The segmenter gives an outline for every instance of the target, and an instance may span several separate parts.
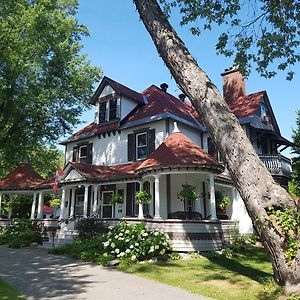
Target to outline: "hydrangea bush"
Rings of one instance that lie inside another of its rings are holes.
[[[144,223],[134,224],[129,224],[125,221],[122,221],[114,227],[110,227],[108,233],[99,236],[92,239],[80,240],[76,241],[72,244],[50,250],[50,253],[59,254],[66,254],[85,261],[91,261],[103,265],[107,265],[109,262],[117,259],[122,264],[129,264],[139,261],[161,257],[171,253],[172,249],[171,242],[169,236],[162,231],[158,229],[150,231],[146,229]]]
[[[104,251],[103,255],[108,256],[112,255],[116,258],[123,259],[128,259],[134,262],[137,261],[159,257],[171,252],[172,248],[169,236],[162,231],[158,229],[149,232],[145,227],[144,223],[141,223],[133,225],[129,224],[125,221],[122,221],[116,226],[110,229],[106,236],[106,239],[103,243]]]

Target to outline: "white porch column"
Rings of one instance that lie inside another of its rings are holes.
[[[12,215],[12,209],[9,205],[8,212],[8,219],[11,219]],[[10,197],[10,201],[9,204],[11,204],[13,200],[13,196],[11,193]]]
[[[2,194],[0,194],[0,220],[1,218],[1,214],[2,200]]]
[[[159,192],[160,182],[160,175],[156,175],[154,176],[155,188],[155,211],[154,218],[157,219],[161,219],[160,212],[160,196]]]
[[[31,211],[31,215],[30,219],[33,220],[35,218],[36,202],[37,198],[37,194],[36,191],[33,195],[33,199]]]
[[[238,220],[239,218],[239,214],[240,212],[238,203],[236,195],[236,191],[237,192],[235,187],[232,187],[231,190],[232,207],[232,211],[231,220]]]
[[[37,219],[41,220],[42,218],[43,220],[43,210],[44,200],[44,196],[43,192],[40,192],[39,195],[38,208],[37,215]]]
[[[83,213],[84,217],[87,217],[88,209],[88,191],[89,185],[84,185],[85,189],[84,194],[84,208]]]
[[[215,175],[211,174],[209,176],[209,182],[210,200],[210,210],[211,218],[212,220],[217,219],[216,212],[216,208],[215,193],[214,176]]]
[[[139,219],[143,219],[144,218],[143,207],[143,203],[139,203],[139,212],[138,217]],[[142,191],[143,187],[143,182],[139,182],[139,190]]]
[[[75,196],[76,188],[73,187],[72,189],[71,204],[70,217],[72,218],[74,217],[75,209]]]
[[[92,210],[94,214],[97,210],[97,203],[98,195],[99,185],[94,185],[94,196],[93,205],[93,209]]]
[[[150,189],[151,199],[150,208],[149,212],[152,217],[154,213],[153,205],[154,197],[153,181],[154,180],[149,180],[150,185]]]
[[[66,188],[64,187],[62,187],[62,194],[61,207],[59,220],[60,219],[61,221],[64,217],[65,206],[66,196]]]

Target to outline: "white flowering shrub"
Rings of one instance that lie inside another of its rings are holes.
[[[105,236],[105,241],[103,241],[103,245],[104,251],[103,256],[113,256],[121,260],[125,260],[133,262],[162,256],[171,252],[172,250],[171,242],[169,236],[162,231],[158,229],[151,231],[146,229],[144,223],[134,224],[136,225],[129,224],[125,221],[121,221],[119,224],[112,228],[110,230]]]

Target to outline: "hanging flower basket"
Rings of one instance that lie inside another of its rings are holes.
[[[123,203],[124,199],[124,196],[120,194],[114,194],[112,197],[112,201],[110,201],[114,204],[119,204]]]
[[[152,198],[150,193],[149,192],[145,190],[140,190],[142,191],[137,192],[135,196],[135,199],[137,203],[142,204],[149,204],[151,202],[151,198]]]

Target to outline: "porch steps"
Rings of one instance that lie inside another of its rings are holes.
[[[49,234],[49,239],[48,241],[44,241],[41,247],[46,249],[53,248],[65,245],[66,244],[70,244],[74,242],[74,241],[78,236],[78,231],[76,230],[60,230],[56,235],[53,241],[53,237],[50,235]]]

